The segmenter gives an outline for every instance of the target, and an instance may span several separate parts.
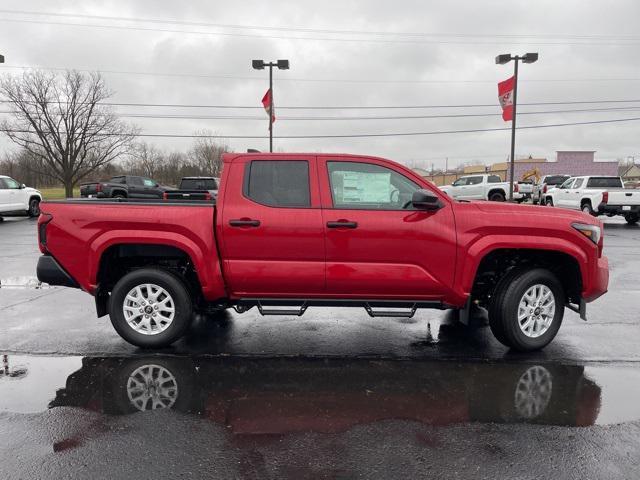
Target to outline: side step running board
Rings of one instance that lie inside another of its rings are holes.
[[[391,317],[412,318],[415,314],[418,307],[415,303],[407,310],[373,310],[377,307],[372,307],[369,303],[365,303],[364,307],[366,311],[370,317]]]
[[[312,306],[331,307],[363,307],[370,317],[413,318],[418,308],[431,308],[442,309],[447,308],[440,302],[429,301],[383,300],[356,300],[334,299],[284,299],[262,298],[245,298],[237,301],[232,307],[239,313],[243,313],[255,306],[261,315],[286,315],[301,316],[306,312],[307,308]]]
[[[302,316],[305,312],[307,308],[306,302],[296,308],[285,307],[279,308],[272,306],[265,307],[260,301],[256,304],[260,314],[264,316],[271,315],[287,315]]]

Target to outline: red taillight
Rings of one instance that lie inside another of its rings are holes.
[[[165,200],[169,199],[168,198],[168,196],[167,192],[163,192],[163,194],[162,198]]]
[[[602,193],[602,203],[607,205],[609,197],[609,193],[605,191],[605,192]]]
[[[543,193],[547,193],[548,186],[546,185],[548,184],[544,184],[543,189]]]
[[[516,183],[514,185],[514,190],[512,190],[516,193],[519,192],[519,185],[520,184]]]
[[[41,214],[38,220],[38,240],[39,248],[42,253],[46,253],[46,248],[47,240],[46,231],[48,223],[54,218],[51,214],[41,213]]]
[[[96,192],[102,192],[102,184],[100,183],[99,182],[96,186]]]
[[[210,192],[207,192],[204,197],[204,200],[212,200],[212,196],[211,196]]]

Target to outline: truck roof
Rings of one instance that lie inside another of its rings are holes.
[[[282,153],[278,152],[248,153],[237,153],[229,152],[222,155],[223,163],[231,163],[237,158],[242,158],[265,159],[272,158],[282,160],[297,160],[301,156],[321,156],[325,157],[329,156],[333,158],[356,159],[369,158],[384,161],[390,161],[390,159],[363,154],[363,155],[339,153],[315,152],[292,152]],[[395,160],[394,163],[398,163]]]

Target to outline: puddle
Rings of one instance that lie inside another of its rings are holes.
[[[204,421],[220,424],[236,434],[283,434],[308,431],[334,433],[345,431],[354,426],[386,420],[409,420],[431,425],[445,425],[474,422],[519,423],[572,426],[620,423],[640,419],[640,369],[633,366],[582,366],[547,363],[538,364],[472,363],[385,360],[198,358],[156,356],[124,358],[74,357],[37,357],[4,355],[0,367],[0,412],[32,413],[63,406],[81,408],[108,415],[127,415],[149,410],[171,409],[197,416]]]
[[[16,276],[14,277],[0,278],[0,288],[18,288],[41,289],[45,289],[52,288],[51,286],[45,283],[40,282],[37,277],[31,276]]]

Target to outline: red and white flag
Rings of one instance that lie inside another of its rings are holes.
[[[262,100],[262,103],[267,114],[267,115],[271,115],[272,123],[276,121],[276,119],[273,106],[273,101],[271,89],[268,89],[264,96]]]
[[[502,112],[502,117],[504,121],[511,121],[513,118],[513,97],[514,81],[514,77],[510,77],[510,78],[502,82],[498,83],[498,98],[503,111]]]

